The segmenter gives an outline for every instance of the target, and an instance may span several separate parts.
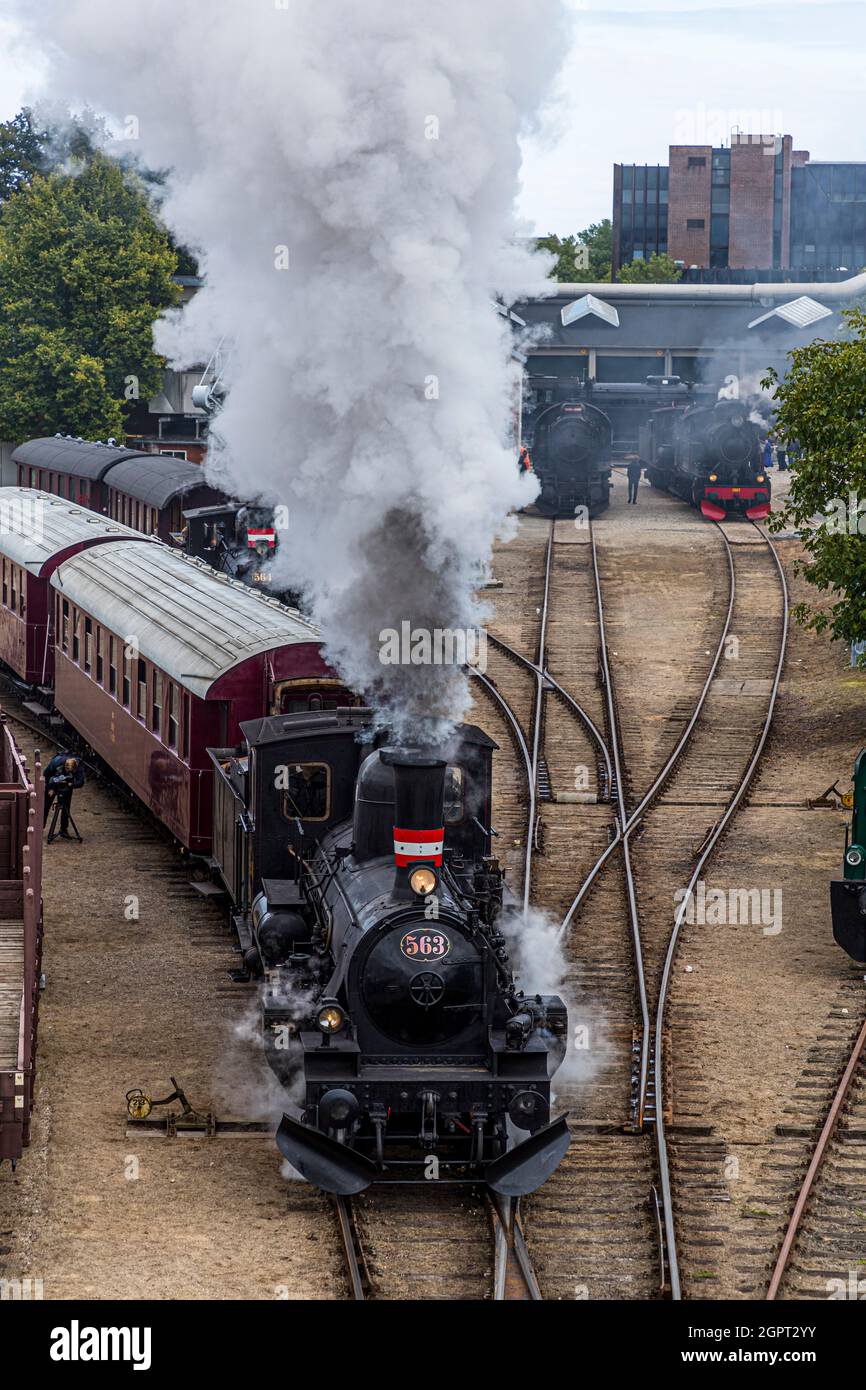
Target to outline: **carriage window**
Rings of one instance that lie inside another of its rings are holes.
[[[184,691],[182,697],[182,757],[185,761],[189,759],[190,746],[190,700],[189,693]]]
[[[97,625],[96,636],[96,680],[101,685],[103,684],[104,674],[104,629],[99,625]]]
[[[448,766],[446,770],[444,801],[444,821],[447,826],[459,823],[463,819],[464,811],[464,774],[463,769],[457,766]]]
[[[84,669],[89,674],[92,668],[92,645],[93,641],[92,626],[92,621],[89,617],[85,619],[84,630]]]
[[[8,606],[8,588],[7,565],[7,560],[3,557],[2,566],[2,602],[4,607]]]
[[[177,688],[173,682],[169,682],[168,687],[168,743],[170,748],[177,750],[178,738],[177,699]]]
[[[330,769],[327,764],[319,763],[290,764],[284,774],[283,781],[288,781],[282,790],[282,814],[285,820],[322,821],[327,819],[330,806]]]
[[[72,625],[73,638],[72,649],[72,658],[77,664],[80,660],[80,614],[77,608],[73,608]]]
[[[131,709],[132,659],[124,654],[123,675],[123,704],[125,708]]]
[[[154,670],[153,677],[153,688],[151,706],[151,731],[161,737],[162,720],[163,678],[159,671]]]
[[[26,584],[26,572],[22,567],[19,578],[19,613],[22,618],[25,616],[26,608],[25,596],[26,592],[25,586]]]
[[[15,611],[17,605],[16,582],[16,567],[14,563],[10,562],[10,584],[11,606],[12,611]]]
[[[144,659],[139,658],[137,664],[137,678],[138,688],[137,715],[140,720],[146,721],[147,713],[147,665]]]
[[[69,647],[69,601],[63,598],[62,603],[61,632],[61,643],[63,652],[68,653]]]
[[[112,635],[109,639],[109,694],[116,696],[117,692],[117,676],[116,653],[116,644],[115,639]]]

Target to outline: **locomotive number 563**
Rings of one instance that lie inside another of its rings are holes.
[[[400,943],[400,948],[404,955],[410,958],[440,959],[447,955],[450,949],[450,941],[444,933],[433,933],[427,930],[413,929],[404,935]]]

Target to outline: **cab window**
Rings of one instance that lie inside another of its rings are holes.
[[[282,814],[285,820],[323,821],[328,818],[330,806],[330,768],[325,763],[296,763],[278,772],[277,786],[282,790]]]
[[[444,821],[446,825],[453,825],[459,823],[464,817],[464,773],[462,767],[449,765],[446,770],[444,796]]]

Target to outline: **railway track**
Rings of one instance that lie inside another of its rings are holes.
[[[537,1301],[542,1297],[524,1235],[519,1204],[471,1184],[464,1186],[428,1185],[423,1205],[412,1198],[413,1185],[385,1184],[356,1198],[336,1197],[333,1202],[349,1296],[355,1301],[420,1299],[442,1301],[464,1300]],[[455,1247],[460,1253],[459,1262],[452,1259]]]
[[[764,663],[762,675],[748,674],[739,685],[751,714],[762,704],[753,744],[743,767],[743,706],[736,706],[735,753],[706,764],[707,702],[717,707],[737,680],[719,675],[728,642],[742,640],[731,627],[741,628],[756,584],[752,562],[718,525],[726,560],[728,592],[726,609],[710,665],[693,705],[682,714],[682,727],[674,747],[632,809],[626,796],[629,776],[608,647],[603,593],[594,534],[590,538],[602,694],[604,698],[606,738],[574,701],[573,714],[598,738],[615,813],[610,837],[562,914],[561,935],[566,941],[587,898],[614,853],[622,856],[625,911],[631,939],[631,967],[640,1023],[634,1033],[632,1089],[629,1124],[635,1135],[625,1140],[597,1118],[582,1123],[589,1143],[574,1146],[561,1171],[531,1202],[532,1232],[554,1257],[569,1215],[568,1202],[557,1191],[570,1165],[586,1200],[586,1230],[567,1242],[572,1257],[583,1246],[585,1266],[597,1295],[599,1281],[605,1282],[596,1236],[611,1213],[611,1182],[582,1161],[581,1149],[592,1148],[600,1159],[616,1165],[633,1236],[622,1243],[624,1264],[637,1234],[658,1240],[659,1288],[678,1299],[682,1294],[675,1226],[671,1165],[662,1092],[669,1071],[669,1039],[665,1023],[672,970],[689,897],[751,784],[770,729],[785,653],[788,605],[784,574],[773,546],[756,526],[748,534],[775,574],[781,599],[778,638],[771,653],[763,646],[757,660]],[[683,834],[676,835],[680,870],[675,882],[686,890],[671,928],[669,908],[662,931],[643,926],[632,847],[653,823],[667,836],[686,773],[701,784],[701,796],[687,795],[687,803],[718,805],[718,815],[696,850],[693,823],[688,826],[687,853],[693,868],[686,885],[682,872]],[[535,662],[494,637],[500,651],[532,673],[535,683],[532,742],[521,731],[523,776],[527,783],[532,832],[527,838],[523,898],[528,905],[532,862],[538,848],[538,775],[545,762],[544,699],[553,688],[568,699],[568,692],[553,677],[546,663],[554,531],[551,527],[546,554],[539,638]],[[602,965],[610,975],[623,973],[622,952]],[[637,1296],[652,1276],[646,1265],[635,1278]],[[638,1211],[640,1188],[651,1193],[647,1212]],[[606,906],[616,914],[617,893],[608,885]],[[766,595],[767,573],[762,574],[757,593]],[[512,708],[509,722],[520,724]],[[665,795],[674,783],[677,795]],[[718,718],[711,722],[718,738]]]
[[[766,1300],[823,1298],[862,1299],[866,1282],[863,1264],[865,1217],[862,1205],[866,1181],[866,1022],[862,1023],[820,1129],[788,1221],[767,1290]]]

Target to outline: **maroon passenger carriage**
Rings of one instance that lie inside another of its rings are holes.
[[[59,564],[86,548],[120,540],[147,542],[149,538],[95,514],[87,508],[46,493],[25,488],[0,488],[0,661],[28,688],[49,690],[53,674],[53,644],[49,620],[49,581]]]
[[[321,657],[319,632],[300,613],[157,543],[124,542],[83,551],[63,563],[53,575],[55,648],[55,706],[100,757],[192,853],[208,854],[211,850],[213,774],[207,746],[225,747],[239,741],[242,722],[272,713],[337,707],[350,702],[346,690]]]

